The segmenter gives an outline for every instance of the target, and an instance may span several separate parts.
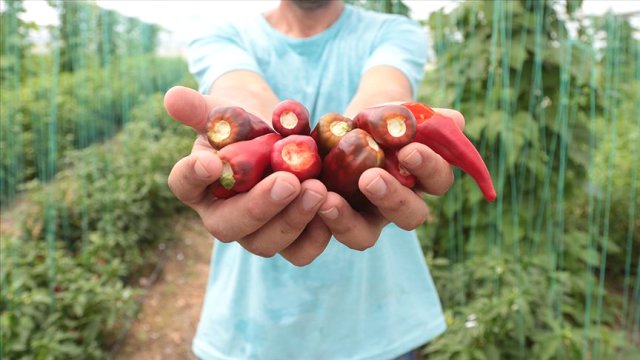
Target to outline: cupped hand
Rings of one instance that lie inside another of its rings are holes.
[[[428,216],[428,208],[420,193],[435,195],[444,195],[453,183],[454,177],[451,165],[427,146],[417,143],[411,143],[402,148],[398,154],[400,164],[418,178],[415,191],[400,184],[391,174],[380,168],[369,169],[362,174],[359,180],[359,189],[375,207],[369,211],[359,212],[353,209],[344,198],[333,192],[327,193],[327,199],[319,209],[319,214],[336,239],[352,249],[364,250],[374,245],[379,237],[382,230],[387,224],[392,223],[405,230],[413,230],[422,224]],[[447,109],[434,109],[437,111],[452,118],[460,128],[464,129],[464,118],[458,111]]]
[[[320,181],[312,179],[300,183],[294,175],[284,172],[274,173],[264,179],[249,191],[224,200],[214,197],[208,187],[221,176],[222,162],[204,136],[208,113],[217,105],[215,99],[184,87],[174,87],[167,92],[164,102],[168,113],[175,119],[191,127],[199,134],[194,144],[191,154],[178,161],[173,168],[168,179],[169,187],[178,199],[196,211],[201,218],[205,227],[214,237],[223,242],[237,241],[250,252],[263,257],[271,257],[278,253],[293,264],[300,266],[308,264],[324,251],[331,236],[330,230],[317,215],[317,211],[327,197],[327,189]]]

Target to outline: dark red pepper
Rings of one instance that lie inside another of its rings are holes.
[[[415,176],[413,175],[407,170],[401,166],[398,157],[398,149],[385,149],[385,156],[384,169],[397,179],[402,185],[409,188],[413,188],[415,185],[417,180]]]
[[[458,167],[473,178],[482,192],[486,200],[492,203],[496,198],[496,193],[493,185],[491,176],[481,156],[475,147],[459,128],[453,119],[436,112],[424,105],[421,107],[413,104],[411,108],[416,118],[422,117],[427,120],[417,126],[417,132],[414,140],[427,146],[442,157],[451,164]]]
[[[386,105],[366,109],[360,112],[353,120],[357,122],[357,127],[367,131],[374,139],[374,140],[385,148],[398,148],[408,144],[412,141],[416,131],[416,119],[409,109],[400,105]]]
[[[290,135],[275,143],[271,152],[271,166],[273,171],[286,171],[295,175],[301,182],[305,180],[317,177],[320,173],[322,166],[322,161],[318,153],[317,146],[313,138],[305,135]]]
[[[355,128],[356,128],[356,123],[351,119],[343,116],[337,113],[327,113],[320,118],[311,135],[318,145],[318,150],[321,156],[322,157],[326,156],[329,152],[340,140],[344,135]]]
[[[368,169],[376,167],[382,167],[384,163],[384,153],[382,149],[368,133],[361,129],[354,129],[343,136],[338,143],[323,160],[323,167],[321,177],[322,181],[329,190],[337,193],[346,199],[354,209],[360,210],[364,210],[370,203],[359,189],[358,182],[362,173]]]
[[[310,115],[308,109],[301,103],[295,100],[289,99],[278,103],[274,109],[272,117],[272,125],[274,129],[284,137],[291,135],[309,135],[310,131]]]
[[[266,134],[274,132],[267,123],[263,121],[256,116],[239,107],[218,107],[211,112],[207,125],[207,138],[212,147],[219,150],[228,145],[240,141],[249,140]]]
[[[223,166],[221,175],[219,179],[211,185],[211,190],[214,195],[222,198],[234,195],[233,193],[240,193],[248,191],[267,175],[271,169],[270,166],[270,156],[272,147],[282,137],[276,133],[272,133],[249,140],[236,142],[226,146],[220,150],[217,154],[220,158]],[[218,189],[221,187],[225,190]]]

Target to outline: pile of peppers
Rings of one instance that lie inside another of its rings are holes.
[[[321,117],[314,129],[310,129],[310,115],[306,107],[298,101],[289,99],[281,102],[273,109],[272,127],[254,115],[239,107],[217,108],[210,114],[207,125],[207,137],[210,144],[215,149],[223,164],[221,177],[211,186],[212,193],[219,198],[228,198],[247,191],[272,172],[287,171],[297,176],[300,181],[315,178],[320,179],[328,189],[342,195],[356,210],[366,210],[371,204],[359,190],[358,181],[363,172],[374,167],[384,168],[404,186],[411,188],[416,187],[416,178],[402,167],[397,157],[399,149],[412,142],[422,143],[473,178],[488,202],[495,200],[496,194],[489,171],[477,150],[452,119],[421,103],[410,102],[399,105],[388,105],[364,109],[353,120],[336,113],[328,113]]]

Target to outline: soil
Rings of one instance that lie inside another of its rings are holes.
[[[133,323],[125,340],[114,358],[124,360],[195,359],[190,347],[198,322],[208,276],[210,258],[214,238],[205,231],[199,219],[192,216],[180,222],[177,233],[178,237],[167,249],[159,277],[154,281],[147,278],[140,279],[140,284],[149,286],[147,290],[137,318]]]

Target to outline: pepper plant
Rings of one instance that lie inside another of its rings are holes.
[[[449,330],[425,349],[434,358],[598,358],[614,354],[630,354],[633,345],[620,323],[621,298],[608,293],[605,285],[606,258],[619,251],[622,241],[611,241],[596,215],[606,213],[605,197],[596,196],[588,174],[595,169],[593,151],[602,137],[593,124],[606,123],[617,105],[606,99],[606,94],[617,90],[615,71],[607,73],[594,43],[592,23],[585,19],[574,21],[581,1],[467,1],[450,12],[438,11],[424,23],[430,30],[437,59],[431,64],[421,88],[421,101],[434,106],[459,109],[468,121],[465,132],[474,142],[487,162],[499,197],[494,204],[486,204],[475,190],[469,177],[456,173],[457,181],[446,197],[428,199],[434,219],[422,229],[420,235],[448,316]],[[609,76],[610,82],[598,87],[602,74]],[[568,24],[579,29],[580,36],[570,34]],[[585,202],[590,196],[593,200],[591,207]]]

